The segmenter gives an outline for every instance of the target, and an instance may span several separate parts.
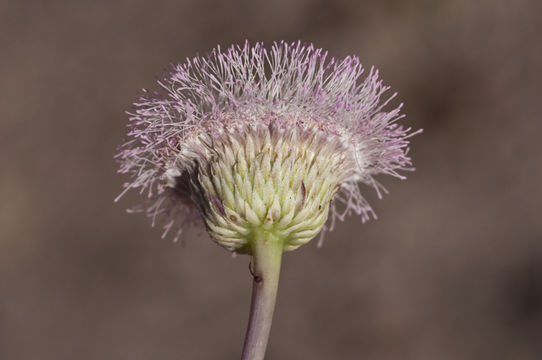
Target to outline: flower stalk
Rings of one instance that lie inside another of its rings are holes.
[[[278,286],[282,255],[284,246],[282,239],[270,232],[260,232],[254,236],[251,243],[253,266],[252,272],[253,278],[253,286],[250,312],[247,330],[242,355],[242,360],[260,360],[264,359],[266,349],[268,341],[275,305]]]

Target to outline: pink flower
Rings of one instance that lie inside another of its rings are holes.
[[[332,230],[337,221],[354,212],[365,222],[376,215],[362,195],[359,183],[370,185],[380,195],[383,188],[373,177],[379,174],[388,174],[403,179],[399,171],[412,170],[408,154],[409,137],[417,133],[398,124],[401,106],[390,110],[384,109],[395,94],[382,100],[383,95],[388,89],[378,77],[378,71],[371,69],[367,75],[357,57],[327,60],[327,51],[298,43],[276,43],[267,51],[260,42],[252,46],[248,42],[243,46],[233,46],[224,51],[217,47],[204,57],[198,56],[174,67],[159,81],[160,91],[143,90],[130,113],[129,138],[117,155],[120,165],[119,172],[131,175],[120,196],[130,189],[137,189],[149,199],[140,209],[153,218],[162,217],[166,219],[164,236],[173,228],[176,240],[184,227],[203,221],[212,237],[229,250],[242,252],[245,245],[236,241],[246,235],[246,229],[261,225],[273,229],[291,217],[290,222],[282,228],[292,240],[291,250],[308,241],[321,230]],[[296,225],[307,217],[312,219],[312,226]]]

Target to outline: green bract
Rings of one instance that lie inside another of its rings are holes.
[[[191,140],[196,148],[205,147],[208,156],[199,157],[188,142],[183,162],[193,162],[187,178],[178,177],[174,186],[189,187],[200,210],[208,230],[213,239],[228,250],[243,253],[251,253],[251,239],[261,233],[271,233],[274,237],[283,241],[285,250],[292,250],[308,242],[318,234],[328,217],[330,203],[342,180],[350,175],[354,163],[346,156],[338,137],[325,136],[319,129],[305,129],[270,124],[258,126],[244,126],[223,130],[219,135],[212,137],[204,133]]]

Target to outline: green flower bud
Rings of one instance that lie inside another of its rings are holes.
[[[219,135],[211,136],[207,133],[201,133],[188,144],[182,160],[192,162],[192,169],[182,185],[189,186],[210,235],[218,244],[231,251],[241,253],[251,253],[251,240],[259,233],[272,233],[274,238],[281,240],[286,251],[293,250],[313,239],[320,231],[327,219],[330,204],[342,181],[349,176],[354,165],[346,155],[339,138],[328,134],[318,129],[303,129],[297,126],[262,125],[243,126],[220,130]]]

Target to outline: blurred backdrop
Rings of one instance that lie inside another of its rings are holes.
[[[370,187],[364,191],[380,218],[364,225],[354,216],[331,233],[320,250],[315,241],[285,256],[277,306],[267,359],[362,359],[373,360],[542,359],[542,119],[542,41],[541,1],[471,0],[443,1],[327,1],[323,0],[235,1],[188,0],[184,1],[0,1],[0,360],[117,359],[238,359],[244,337],[251,287],[247,256],[232,257],[202,234],[186,233],[183,244],[160,239],[161,231],[142,215],[127,215],[124,210],[141,200],[132,193],[116,204],[112,202],[126,179],[119,175],[113,156],[126,133],[127,110],[140,87],[155,88],[155,78],[169,64],[206,51],[220,43],[223,47],[245,41],[301,40],[328,49],[333,56],[358,55],[365,66],[375,65],[405,105],[406,124],[426,131],[413,139],[412,156],[417,170],[405,181],[381,177],[391,194],[380,201]]]

